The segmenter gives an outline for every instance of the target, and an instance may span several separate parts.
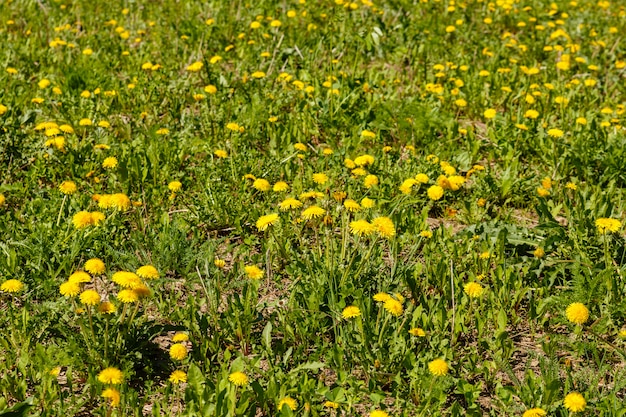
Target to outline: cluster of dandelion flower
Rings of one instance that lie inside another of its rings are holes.
[[[123,372],[118,369],[114,367],[109,367],[101,371],[97,376],[98,381],[109,386],[102,392],[101,396],[109,401],[110,406],[116,408],[119,404],[121,399],[121,395],[119,391],[110,385],[119,385],[123,383],[124,377]]]
[[[376,301],[383,304],[383,308],[388,312],[394,316],[398,317],[403,314],[404,310],[403,306],[404,298],[401,294],[397,293],[392,296],[392,295],[385,293],[379,293],[373,296],[373,298]]]
[[[97,226],[101,224],[105,219],[105,215],[101,212],[96,211],[94,212],[84,211],[80,211],[74,215],[72,219],[72,223],[76,229],[82,229],[91,226]]]

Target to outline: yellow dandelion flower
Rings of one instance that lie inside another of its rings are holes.
[[[303,203],[300,201],[296,199],[292,198],[288,198],[278,204],[280,205],[279,206],[280,210],[285,211],[292,209],[296,209],[302,207]]]
[[[244,266],[244,271],[248,278],[255,280],[258,280],[262,278],[264,274],[264,271],[254,265]]]
[[[390,218],[381,216],[382,217],[377,217],[373,219],[372,224],[376,229],[377,233],[382,237],[388,239],[392,238],[396,233],[395,226]]]
[[[369,417],[389,417],[389,414],[386,412],[382,410],[372,410],[374,411],[370,412]]]
[[[475,282],[471,282],[464,285],[464,291],[469,297],[473,298],[477,298],[480,297],[483,293],[484,292],[484,288],[479,284]]]
[[[110,302],[106,301],[105,302],[101,302],[98,307],[98,312],[105,314],[111,314],[115,312],[116,308],[114,304]]]
[[[343,204],[344,207],[350,212],[356,212],[360,210],[361,209],[361,205],[357,202],[351,199],[346,199]]]
[[[117,295],[117,299],[123,303],[134,303],[138,301],[139,297],[137,293],[131,289],[125,289],[120,291]]]
[[[441,199],[443,197],[444,191],[442,187],[438,185],[434,185],[430,187],[429,187],[427,191],[427,194],[430,199],[434,201]]]
[[[156,279],[160,277],[160,274],[156,268],[152,265],[144,265],[137,269],[136,274],[140,277],[146,279]]]
[[[539,259],[544,257],[545,255],[545,251],[542,247],[538,247],[533,251],[533,255],[534,257]]]
[[[314,182],[317,184],[321,185],[325,184],[328,180],[329,178],[326,174],[322,173],[314,173],[312,177]]]
[[[373,234],[377,230],[375,226],[367,221],[368,220],[360,220],[352,221],[349,226],[352,234],[359,236],[367,236]]]
[[[298,405],[296,400],[288,396],[281,399],[278,404],[278,410],[282,410],[282,406],[286,405],[293,411],[297,410],[297,405]]]
[[[186,70],[190,72],[199,72],[203,67],[203,63],[199,61],[197,61],[187,66]]]
[[[69,282],[62,283],[59,288],[59,290],[60,294],[68,298],[76,296],[80,293],[80,287],[79,283],[73,282],[67,281]]]
[[[186,383],[187,381],[187,375],[184,371],[180,370],[174,370],[170,375],[168,379],[171,383],[175,384]]]
[[[547,412],[541,408],[533,408],[527,410],[523,413],[523,417],[543,417],[547,415]]]
[[[356,306],[352,305],[352,306],[345,307],[342,312],[342,317],[345,319],[349,319],[361,316],[361,312],[359,308]]]
[[[229,157],[227,151],[219,149],[218,149],[214,151],[214,155],[218,158],[222,158],[221,159]]]
[[[80,211],[73,216],[72,222],[77,229],[81,229],[93,224],[92,219],[91,213],[86,211]]]
[[[371,155],[367,154],[356,157],[354,160],[354,164],[357,166],[362,167],[366,166],[371,165],[375,162],[375,158]]]
[[[375,205],[375,201],[369,198],[366,197],[361,200],[361,205],[364,209],[368,209],[374,207]]]
[[[119,391],[113,388],[109,387],[102,392],[101,396],[109,400],[112,407],[117,407],[119,404],[121,399],[121,395]]]
[[[81,303],[90,306],[94,306],[99,304],[100,302],[100,296],[97,291],[93,290],[85,290],[80,294],[79,299]]]
[[[169,352],[170,357],[175,360],[183,360],[187,357],[188,351],[187,353],[187,348],[181,343],[175,343],[170,347]]]
[[[587,404],[585,399],[580,393],[576,392],[572,392],[567,395],[564,399],[564,405],[566,409],[572,412],[579,412],[584,410]]]
[[[449,367],[447,363],[442,359],[436,359],[428,363],[428,368],[430,373],[435,376],[443,376],[447,374],[449,370]]]
[[[550,195],[550,191],[542,187],[538,187],[537,190],[537,194],[541,197],[546,197]]]
[[[421,337],[425,337],[426,335],[425,331],[421,328],[417,328],[417,327],[415,328],[411,328],[409,331],[409,332],[412,336]]]
[[[254,188],[260,191],[265,192],[269,191],[271,188],[271,184],[267,180],[260,178],[254,180],[253,184],[252,184]]]
[[[122,383],[124,378],[123,372],[118,369],[113,367],[110,367],[103,370],[98,374],[97,378],[102,384],[118,385]]]
[[[403,312],[403,307],[401,302],[395,299],[390,297],[385,301],[383,306],[386,311],[397,317],[399,317]]]
[[[322,207],[317,206],[313,205],[315,206],[311,206],[306,209],[301,213],[301,217],[306,220],[311,220],[313,219],[322,217],[326,212],[327,211],[321,208]]]
[[[70,195],[74,194],[77,190],[77,188],[76,184],[72,181],[64,181],[58,187],[61,192],[66,195]]]
[[[176,332],[172,337],[172,341],[176,343],[180,342],[184,342],[189,340],[189,337],[187,333],[180,332]]]
[[[102,164],[102,167],[106,169],[113,168],[114,168],[118,165],[118,161],[117,158],[113,157],[108,157],[106,158],[105,158]]]
[[[83,282],[91,282],[91,275],[90,275],[84,271],[76,271],[66,280],[69,282],[74,282],[78,284],[82,283]]]
[[[9,279],[1,284],[0,287],[0,291],[8,293],[15,293],[20,292],[24,289],[24,285],[21,281],[14,279]]]
[[[389,294],[382,292],[375,294],[373,297],[374,300],[378,302],[385,302],[390,299],[392,298]]]
[[[289,185],[285,182],[283,181],[279,181],[275,183],[272,189],[275,192],[283,192],[288,190],[289,189]]]
[[[86,271],[95,275],[100,274],[104,272],[106,268],[104,263],[101,259],[95,258],[93,258],[86,261],[84,267]]]
[[[547,133],[548,135],[554,138],[558,138],[563,136],[564,134],[564,132],[560,129],[556,128],[552,128],[547,131]]]
[[[377,176],[375,175],[370,175],[372,174],[368,175],[364,178],[364,185],[366,188],[370,188],[379,184],[379,180]]]
[[[340,405],[339,403],[331,401],[325,401],[323,405],[323,406],[327,408],[338,409]]]
[[[567,319],[571,322],[579,325],[583,324],[588,321],[589,317],[589,311],[585,305],[578,302],[576,302],[569,305],[566,309],[566,315]]]
[[[172,192],[176,192],[180,191],[182,187],[182,183],[179,181],[172,181],[168,183],[168,189]]]
[[[279,215],[275,213],[274,213],[262,216],[257,220],[256,225],[257,229],[260,231],[264,231],[268,229],[268,227],[272,226],[277,223],[279,222]]]
[[[484,114],[483,114],[486,119],[492,119],[496,117],[497,113],[498,112],[494,109],[488,109],[484,111]]]
[[[126,271],[120,271],[115,273],[114,273],[111,279],[113,282],[119,285],[124,288],[134,289],[141,285],[141,281],[140,277],[136,274],[132,272]]]
[[[248,378],[246,374],[242,372],[238,371],[237,372],[231,373],[228,378],[228,380],[232,383],[237,386],[244,386],[248,384]]]
[[[600,218],[595,221],[596,228],[600,234],[605,234],[608,232],[618,232],[622,225],[620,221],[616,219],[610,218]]]

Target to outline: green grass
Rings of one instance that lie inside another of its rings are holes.
[[[459,416],[541,416],[528,410],[539,407],[551,416],[586,415],[619,416],[626,412],[625,244],[623,226],[626,192],[624,134],[626,53],[622,41],[626,9],[617,2],[577,1],[357,1],[132,2],[12,0],[0,6],[0,172],[0,415],[195,416]],[[100,258],[107,267],[65,295],[69,278],[92,258]],[[121,284],[119,271],[131,272],[152,264],[160,275]],[[84,290],[94,290],[116,310],[108,315],[79,297]],[[82,211],[103,213],[103,221],[81,227],[77,214]],[[582,302],[590,316],[578,325],[568,306]],[[121,383],[104,379],[100,373],[109,366],[123,372]],[[571,412],[575,391],[586,399],[585,411]],[[283,211],[278,205],[291,196],[303,206]],[[256,221],[274,212],[279,219],[265,229]],[[603,233],[596,220],[615,219],[614,230]],[[242,371],[248,380],[240,387],[228,378]],[[185,345],[185,358],[171,357],[177,343]],[[316,205],[322,214],[308,220],[304,210]],[[59,187],[70,180],[78,189],[65,195]],[[263,275],[252,279],[245,267],[255,265]],[[448,370],[429,367],[436,358],[445,360]],[[286,192],[271,189],[280,180],[288,184]],[[186,382],[170,377],[177,370],[185,372]],[[347,198],[360,204],[353,212],[346,207]],[[443,187],[443,197],[435,200],[434,186]],[[107,169],[102,163],[112,156],[118,161]],[[326,173],[327,181],[314,181],[315,173]],[[268,180],[267,191],[255,179]],[[113,196],[118,208],[104,203]]]

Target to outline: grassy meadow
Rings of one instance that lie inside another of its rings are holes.
[[[626,416],[626,101],[626,3],[614,0],[311,0],[204,1],[0,0],[0,365],[0,416],[386,416]]]

